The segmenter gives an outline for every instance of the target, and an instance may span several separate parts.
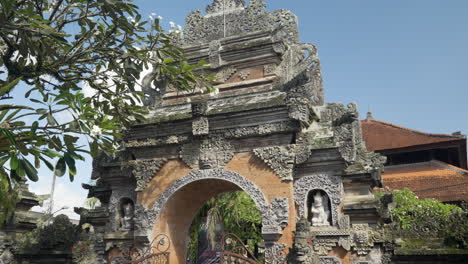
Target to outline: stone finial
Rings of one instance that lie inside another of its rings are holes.
[[[371,121],[375,120],[375,119],[372,114],[373,113],[369,111],[368,113],[367,111],[367,115],[365,120],[367,121]]]

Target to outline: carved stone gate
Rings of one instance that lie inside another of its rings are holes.
[[[370,191],[373,187],[381,185],[380,172],[385,159],[376,154],[366,151],[362,140],[356,105],[324,104],[320,64],[315,46],[299,42],[297,17],[287,9],[267,12],[264,0],[250,0],[249,6],[242,0],[216,0],[206,8],[206,14],[195,10],[187,16],[185,30],[174,38],[193,63],[203,59],[209,62],[219,82],[215,85],[218,92],[210,94],[177,92],[169,86],[157,91],[146,81],[147,105],[150,110],[147,123],[135,126],[127,132],[124,141],[125,149],[116,160],[103,158],[94,162],[93,179],[99,179],[95,186],[86,185],[91,195],[98,197],[104,206],[88,212],[82,217],[92,224],[99,237],[100,246],[96,247],[100,263],[124,251],[145,248],[156,234],[166,234],[172,242],[169,250],[171,264],[185,263],[189,227],[198,209],[210,198],[227,191],[242,190],[251,196],[262,215],[262,233],[265,243],[265,263],[381,263],[385,258],[382,235],[373,228],[379,221],[377,205]]]

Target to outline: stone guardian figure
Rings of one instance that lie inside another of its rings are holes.
[[[129,231],[133,230],[134,218],[134,211],[133,204],[130,202],[126,202],[128,203],[123,204],[122,209],[123,214],[121,218],[121,231]]]
[[[316,192],[314,196],[313,195],[314,201],[311,209],[312,217],[312,226],[330,226],[330,222],[328,221],[330,213],[330,211],[328,207],[328,199],[326,195],[322,195],[320,191]]]

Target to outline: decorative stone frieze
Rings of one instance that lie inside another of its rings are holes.
[[[289,121],[285,121],[281,122],[275,123],[256,125],[258,126],[242,127],[231,129],[227,129],[221,132],[227,138],[241,138],[251,136],[259,136],[277,133],[282,132],[289,132],[293,131],[298,128],[293,122]]]
[[[295,159],[295,154],[294,152],[295,146],[291,145],[286,146],[277,146],[258,148],[253,150],[254,154],[265,162],[281,179],[285,181],[289,181],[293,180],[293,171]]]
[[[228,141],[221,137],[217,136],[213,136],[205,138],[193,140],[193,141],[182,146],[182,148],[180,152],[180,156],[183,161],[193,169],[202,169],[221,168],[225,166],[232,158],[234,154],[234,149],[232,145]]]
[[[238,70],[234,67],[230,66],[226,67],[225,67],[216,73],[215,77],[219,82],[224,83],[228,81],[237,71]]]
[[[164,158],[160,158],[158,159],[149,159],[141,160],[129,161],[129,165],[132,169],[132,173],[136,180],[136,191],[143,191],[151,180],[159,171],[162,167],[168,160]]]
[[[307,197],[310,191],[315,190],[321,190],[325,192],[328,196],[330,200],[331,205],[332,217],[332,225],[336,226],[338,223],[338,208],[341,201],[342,194],[342,188],[341,177],[329,174],[313,174],[315,175],[306,176],[301,178],[294,183],[294,196],[295,202],[298,206],[299,210],[298,215],[299,219],[303,217],[307,218]]]

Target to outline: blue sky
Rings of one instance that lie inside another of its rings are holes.
[[[267,0],[268,10],[288,9],[294,12],[299,18],[301,41],[313,43],[318,47],[322,65],[326,102],[357,102],[362,118],[370,108],[376,119],[428,132],[439,133],[450,133],[461,130],[464,135],[468,133],[468,30],[468,0],[393,0],[389,1],[365,0],[291,0],[287,1]],[[204,9],[212,0],[193,1],[183,0],[160,1],[136,0],[143,15],[148,16],[153,12],[163,17],[163,23],[167,26],[170,20],[183,26],[186,14],[193,9]],[[72,206],[82,206],[86,193],[80,186],[81,182],[88,182],[90,175],[91,160],[81,164],[75,183],[70,184],[66,176],[58,180],[57,203]],[[41,177],[41,182],[32,185],[34,191],[48,192],[50,187],[50,172],[43,170],[45,177]]]

